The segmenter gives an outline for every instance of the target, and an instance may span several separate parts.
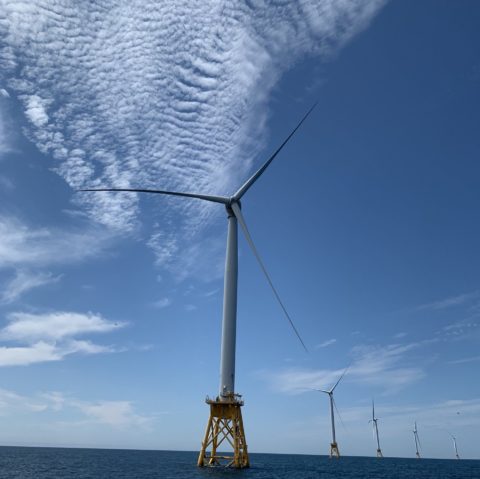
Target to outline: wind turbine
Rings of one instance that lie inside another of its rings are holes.
[[[378,420],[375,416],[374,404],[374,400],[372,398],[372,419],[368,422],[370,423],[371,422],[373,427],[374,437],[376,438],[377,446],[377,457],[382,458],[383,456],[380,445],[378,429],[378,423],[377,425]]]
[[[330,458],[334,457],[339,458],[340,456],[338,445],[336,441],[335,421],[334,412],[334,407],[336,410],[336,406],[333,395],[334,391],[349,368],[347,367],[335,384],[330,390],[323,390],[315,389],[316,391],[325,393],[329,396],[330,406],[331,421],[332,437],[332,441],[330,447]]]
[[[413,432],[415,441],[416,453],[416,458],[418,459],[422,458],[421,457],[419,452],[420,442],[418,435],[417,424],[415,420],[414,426],[415,424]]]
[[[452,436],[454,446],[455,454],[456,459],[460,459],[460,457],[458,451],[457,444],[455,436],[454,436],[450,433],[451,438]]]
[[[274,153],[264,163],[233,195],[228,197],[175,191],[129,188],[87,188],[79,191],[111,191],[156,194],[192,198],[224,205],[227,213],[228,225],[224,281],[223,313],[222,326],[219,393],[215,400],[207,398],[206,402],[210,405],[210,414],[197,464],[201,467],[208,465],[224,465],[239,468],[250,467],[241,411],[242,402],[241,395],[235,392],[235,364],[238,266],[238,245],[237,222],[239,223],[247,241],[263,272],[283,312],[305,350],[307,349],[277,292],[253,242],[241,211],[241,199],[260,177],[314,109],[317,104],[314,104]],[[218,455],[217,450],[222,443],[231,445],[233,449],[233,456]],[[211,447],[210,454],[207,450]]]

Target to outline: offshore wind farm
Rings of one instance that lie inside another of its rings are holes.
[[[304,0],[297,2],[250,0],[246,2],[122,0],[99,2],[1,0],[0,5],[0,477],[29,479],[132,478],[203,478],[207,475],[241,475],[251,479],[406,477],[465,479],[480,477],[480,388],[478,381],[480,314],[479,134],[480,114],[480,4],[472,0],[403,2],[399,0]]]

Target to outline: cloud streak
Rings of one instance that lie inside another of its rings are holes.
[[[124,327],[126,323],[111,322],[98,315],[90,313],[84,314],[69,312],[58,312],[38,314],[16,312],[8,316],[9,323],[0,331],[0,339],[7,342],[21,343],[18,345],[0,345],[0,366],[24,366],[42,362],[59,361],[72,354],[95,354],[116,352],[115,347],[96,344],[87,339],[81,339],[86,335],[97,333],[106,333]]]
[[[80,424],[98,424],[117,429],[148,426],[155,417],[137,413],[131,401],[123,400],[111,400],[89,401],[74,398],[57,391],[45,392],[28,397],[9,390],[0,389],[0,415],[23,413],[42,413],[50,411],[57,413],[65,411],[82,414],[84,418]],[[78,423],[71,421],[68,425],[73,426]]]
[[[0,215],[0,268],[37,267],[78,262],[97,255],[107,246],[111,236],[106,230],[99,228],[90,228],[82,230],[63,230],[42,227],[38,228],[32,227],[13,217]]]
[[[23,270],[18,270],[15,275],[4,287],[0,297],[0,303],[8,304],[13,302],[25,293],[35,288],[50,284],[56,283],[60,280],[61,276],[55,276],[50,273],[34,273]]]
[[[252,159],[261,149],[267,115],[265,108],[269,93],[281,75],[304,55],[330,56],[367,25],[385,1],[381,0],[305,0],[301,2],[226,2],[203,1],[137,2],[123,1],[85,6],[75,1],[38,0],[29,2],[3,0],[0,12],[0,33],[3,45],[0,68],[9,91],[20,100],[30,124],[27,135],[41,151],[53,159],[55,171],[75,190],[85,186],[154,187],[219,194],[231,192],[251,166]],[[136,194],[85,193],[76,195],[76,201],[97,221],[117,231],[127,231],[135,229],[140,206]],[[176,238],[162,208],[183,214],[184,222],[181,236],[187,239],[212,216],[212,206],[201,202],[158,200],[161,222],[153,229],[152,246],[160,262],[175,250]]]
[[[352,351],[353,361],[348,369],[347,380],[380,387],[389,395],[423,378],[425,374],[423,369],[417,366],[410,366],[408,357],[416,350],[435,340],[428,340],[420,342],[404,344],[393,344],[385,346],[367,346],[363,345],[355,347]],[[343,373],[345,369],[322,369],[290,368],[282,371],[263,373],[264,377],[268,380],[275,390],[288,394],[300,394],[313,389],[327,389],[333,385]]]

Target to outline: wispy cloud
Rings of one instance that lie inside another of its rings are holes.
[[[112,241],[112,234],[102,227],[71,228],[67,229],[40,227],[34,227],[16,218],[0,214],[0,268],[10,277],[5,281],[0,298],[1,303],[11,303],[18,300],[23,294],[35,288],[58,282],[63,275],[44,271],[51,268],[84,261],[91,258],[98,257],[104,253]]]
[[[449,364],[462,364],[480,361],[480,355],[475,355],[477,356],[474,356],[462,358],[455,360],[448,361]]]
[[[57,172],[72,188],[110,186],[125,187],[132,186],[153,187],[221,194],[231,192],[251,167],[252,159],[262,149],[268,96],[281,74],[305,54],[331,55],[367,26],[384,2],[380,0],[306,0],[301,2],[226,4],[211,1],[195,2],[120,1],[106,13],[102,6],[91,4],[87,10],[80,3],[38,0],[30,3],[7,2],[3,4],[0,25],[2,39],[1,74],[11,93],[20,100],[31,125],[27,134],[42,152],[54,158]],[[160,214],[167,205],[183,222],[181,246],[166,220],[155,227],[150,244],[160,263],[190,242],[192,231],[203,227],[218,208],[200,201],[158,199]],[[115,230],[125,231],[135,229],[139,203],[134,194],[82,193],[75,200],[97,221]]]
[[[123,400],[111,400],[89,401],[77,399],[57,391],[39,393],[29,397],[4,389],[0,389],[0,414],[3,415],[21,412],[42,413],[49,411],[57,412],[66,411],[75,414],[80,413],[84,418],[82,424],[88,423],[97,424],[114,428],[122,428],[147,426],[154,420],[154,416],[138,414],[131,401]],[[71,421],[69,425],[75,425],[75,421]]]
[[[35,288],[49,284],[55,283],[59,281],[61,277],[60,275],[55,276],[50,273],[44,273],[40,272],[36,273],[21,269],[16,272],[14,276],[3,288],[3,290],[0,296],[0,303],[10,303],[16,300],[25,293]]]
[[[46,410],[48,406],[44,401],[38,398],[29,398],[12,391],[4,389],[0,389],[0,415],[5,415],[5,414],[19,411],[24,412],[24,411],[31,412],[41,412]]]
[[[416,310],[420,311],[423,310],[443,310],[449,308],[465,305],[472,302],[472,301],[480,299],[480,290],[449,297],[436,301],[418,306]]]
[[[315,348],[315,349],[319,349],[327,347],[337,342],[337,340],[333,338],[328,340],[327,340],[321,343],[316,345]]]
[[[40,339],[48,339],[57,340],[82,334],[109,332],[124,326],[124,323],[115,323],[107,320],[96,314],[83,314],[68,312],[55,312],[53,313],[40,314],[22,313],[13,313],[9,315],[9,324],[0,331],[0,338],[11,340],[23,340],[34,341]]]
[[[155,308],[162,309],[167,307],[171,304],[171,300],[168,298],[161,298],[153,303],[153,305]]]
[[[99,228],[92,228],[80,230],[64,230],[52,228],[35,228],[15,218],[0,215],[0,268],[5,268],[33,266],[43,267],[58,264],[74,263],[97,255],[104,250],[111,239],[111,235],[106,230]]]
[[[409,357],[413,351],[418,349],[435,340],[421,342],[380,346],[363,345],[353,348],[352,352],[353,360],[349,368],[345,380],[374,385],[381,388],[387,393],[393,393],[421,379],[425,374],[424,370],[417,366],[412,366]],[[289,394],[297,394],[305,392],[312,388],[319,389],[325,389],[334,384],[344,371],[344,369],[320,369],[291,368],[278,372],[263,372],[264,376],[276,390]]]
[[[0,340],[24,344],[20,345],[10,346],[0,345],[0,366],[8,366],[27,365],[42,362],[63,360],[66,356],[76,353],[91,354],[107,353],[117,351],[114,347],[95,344],[88,340],[77,338],[90,334],[111,332],[126,325],[124,323],[112,322],[92,313],[86,314],[67,312],[56,312],[43,314],[21,313],[13,313],[8,316],[9,323],[0,332]]]
[[[474,315],[473,317],[469,317],[464,319],[455,321],[445,326],[439,331],[437,332],[437,336],[444,339],[457,340],[465,340],[474,339],[478,338],[480,331],[480,320],[478,316]]]
[[[70,403],[80,409],[86,417],[95,422],[117,428],[133,426],[143,426],[151,422],[152,418],[138,414],[135,412],[131,402],[127,401],[111,401],[85,402],[75,401]]]

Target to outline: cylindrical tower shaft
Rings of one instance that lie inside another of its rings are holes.
[[[377,420],[374,420],[375,431],[376,435],[377,446],[377,450],[380,450],[379,434],[378,429]]]
[[[331,393],[329,393],[330,402],[331,416],[332,437],[332,443],[336,443],[335,425],[334,414],[333,394]]]
[[[235,392],[235,364],[236,340],[237,289],[238,269],[238,243],[237,220],[231,209],[227,206],[228,222],[228,228],[225,269],[224,282],[224,291],[223,314],[221,348],[220,375],[220,381],[219,394],[220,398],[225,397],[229,394]]]

